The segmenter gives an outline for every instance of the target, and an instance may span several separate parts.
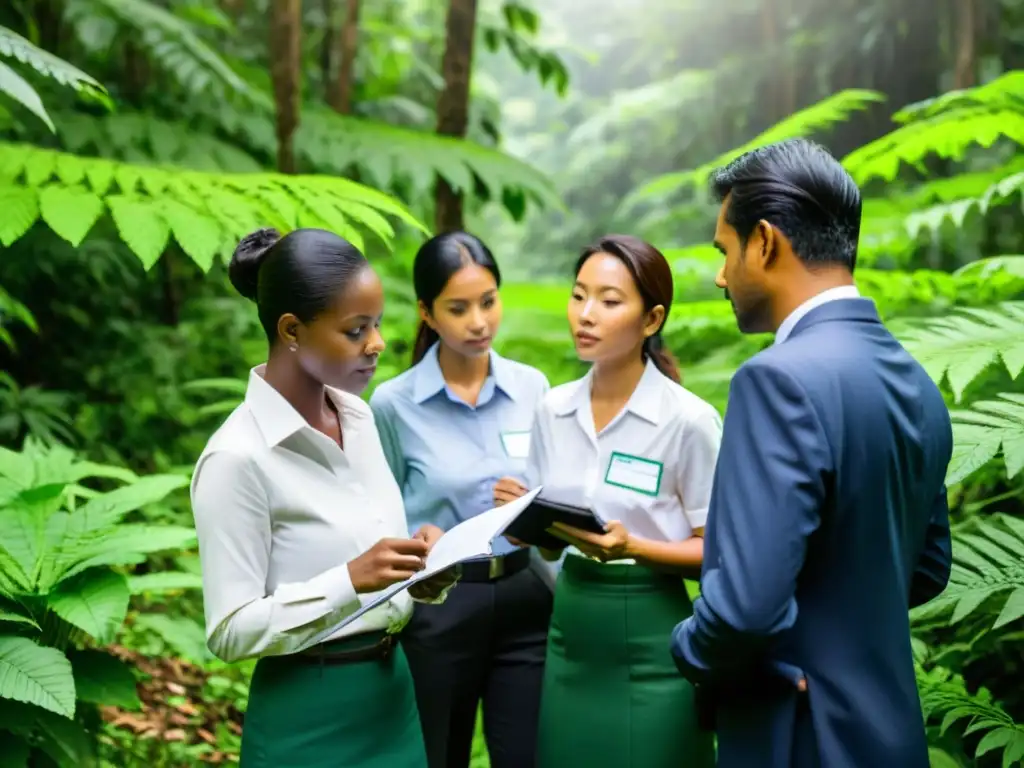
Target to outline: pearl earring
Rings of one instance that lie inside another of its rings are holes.
[[[289,350],[294,353],[295,352],[296,352],[298,348],[296,344],[292,344],[289,346]]]

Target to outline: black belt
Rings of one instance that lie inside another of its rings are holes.
[[[505,555],[492,557],[487,559],[466,562],[461,565],[460,583],[485,583],[497,581],[511,576],[529,567],[530,561],[530,554],[529,549],[519,549]]]
[[[397,642],[397,635],[379,631],[365,633],[366,644],[352,646],[361,635],[318,644],[295,654],[295,658],[311,663],[333,665],[355,663],[366,661],[384,661],[391,657]]]

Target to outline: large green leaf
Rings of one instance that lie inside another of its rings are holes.
[[[0,92],[22,105],[44,122],[51,131],[55,132],[55,127],[38,94],[32,86],[13,70],[4,63],[0,61]]]
[[[75,710],[75,688],[71,665],[65,655],[56,649],[40,646],[28,639],[19,637],[0,637],[0,696],[35,705],[67,717],[73,717]]]
[[[78,699],[100,705],[115,706],[124,709],[138,709],[142,706],[138,696],[135,677],[131,669],[118,659],[104,651],[92,649],[77,651],[71,651],[68,655],[73,671]]]
[[[79,195],[89,194],[102,202],[104,213],[109,213],[120,237],[148,269],[159,258],[171,234],[180,247],[204,271],[210,268],[214,254],[229,255],[241,237],[262,226],[274,226],[285,232],[298,227],[320,227],[338,232],[358,245],[361,241],[361,229],[382,233],[381,216],[391,216],[425,233],[429,230],[398,200],[368,187],[340,178],[259,173],[211,173],[167,167],[139,166],[98,158],[85,158],[28,145],[0,142],[0,201],[13,190],[30,193],[39,202],[44,191],[52,197],[55,189],[65,189]],[[85,225],[79,214],[63,212],[58,205],[44,221],[59,235],[72,241],[80,237]],[[60,172],[72,160],[81,167],[83,176],[68,177]],[[39,206],[26,206],[23,200],[22,209],[41,215]],[[8,242],[25,233],[6,232]]]
[[[122,525],[108,532],[80,540],[74,549],[66,551],[56,572],[58,580],[68,578],[95,566],[136,564],[145,560],[146,555],[157,552],[186,550],[196,546],[196,537],[194,529],[181,526]]]
[[[38,630],[39,626],[34,619],[24,613],[17,612],[0,608],[0,622],[4,622],[31,626]]]
[[[45,547],[46,531],[50,519],[62,503],[64,488],[60,485],[45,485],[22,491],[0,507],[0,545],[10,558],[16,562],[19,570],[7,573],[8,577],[25,583],[28,588],[34,586],[38,577],[40,559]]]
[[[47,599],[48,606],[64,620],[86,632],[103,645],[113,641],[126,616],[130,597],[127,581],[123,575],[105,569],[97,569],[84,572],[75,577],[62,581]]]

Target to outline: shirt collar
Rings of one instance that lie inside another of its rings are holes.
[[[783,322],[776,333],[774,343],[779,344],[783,342],[789,337],[797,323],[810,311],[829,302],[840,299],[859,298],[860,294],[855,285],[835,287],[824,291],[810,298],[797,307]]]
[[[448,391],[439,363],[438,354],[440,342],[435,342],[427,351],[422,359],[415,367],[415,377],[413,399],[418,405],[443,391]],[[492,349],[489,353],[489,371],[480,392],[477,405],[483,405],[491,399],[496,388],[512,400],[517,400],[519,396],[516,377],[509,362]],[[455,398],[453,394],[449,392],[449,398]]]
[[[648,358],[644,371],[633,393],[627,402],[624,410],[632,413],[656,426],[660,421],[662,400],[661,393],[668,379],[657,368],[652,359]],[[555,411],[557,415],[566,416],[589,407],[593,373],[593,366],[587,374],[575,383],[575,388]]]
[[[277,446],[290,437],[308,427],[312,429],[308,423],[280,393],[264,379],[266,364],[262,364],[251,369],[245,397],[245,401],[269,447]],[[359,413],[345,402],[343,394],[331,386],[324,389],[344,420],[358,417]]]

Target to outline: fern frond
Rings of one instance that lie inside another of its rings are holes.
[[[977,107],[984,107],[992,109],[1006,108],[1020,110],[1023,106],[1020,95],[1024,93],[1024,71],[1016,70],[1006,73],[983,85],[970,88],[947,91],[938,96],[905,106],[892,117],[894,121],[900,123],[908,123],[958,109]]]
[[[82,44],[90,48],[91,34],[98,19],[116,23],[122,35],[130,36],[133,42],[143,48],[155,64],[177,81],[184,90],[193,95],[204,95],[216,98],[238,95],[266,110],[272,109],[272,101],[268,95],[252,87],[235,72],[216,52],[201,39],[187,22],[156,4],[147,0],[71,0],[66,7],[66,17],[76,31]]]
[[[542,206],[564,207],[550,179],[526,163],[496,150],[471,142],[339,115],[319,108],[304,110],[296,143],[309,166],[341,173],[355,164],[382,188],[398,179],[406,181],[419,193],[432,190],[436,175],[445,178],[454,189],[466,192],[476,192],[503,202],[518,221],[526,207],[510,204],[509,196],[523,196]]]
[[[943,593],[928,603],[911,611],[911,618],[916,624],[950,614],[949,623],[954,624],[963,621],[987,603],[992,606],[992,628],[997,629],[1024,616],[1024,521],[1002,514],[995,514],[975,519],[955,531],[953,537],[953,563],[949,583]],[[997,614],[996,609],[1001,601],[1003,605]]]
[[[109,107],[110,103],[106,90],[98,81],[67,62],[35,46],[29,41],[6,27],[0,26],[0,56],[14,59],[46,77],[83,94],[90,96]],[[55,133],[55,127],[35,89],[11,68],[0,61],[0,92],[20,103],[36,115]]]
[[[61,129],[62,148],[72,153],[111,158],[137,164],[168,164],[196,170],[239,173],[258,172],[265,169],[257,160],[238,147],[183,123],[163,120],[148,113],[123,112],[97,117],[76,112],[55,114]]]
[[[1006,204],[1024,187],[1024,158],[1019,158],[1005,166],[989,171],[955,176],[923,186],[922,193],[913,195],[915,200],[926,200],[927,193],[931,193],[942,202],[932,202],[907,216],[905,224],[910,235],[915,238],[923,230],[937,236],[948,218],[959,230],[969,212],[976,210],[985,216],[991,207]]]
[[[316,105],[307,105],[303,111],[295,143],[302,166],[316,173],[346,174],[355,169],[379,188],[393,188],[398,184],[410,185],[415,193],[431,193],[437,176],[444,178],[456,190],[476,192],[502,202],[517,220],[523,216],[527,198],[542,206],[565,208],[551,180],[530,165],[502,152],[471,142],[355,117],[339,115]],[[272,158],[277,150],[274,128],[270,115],[241,113],[223,105],[207,105],[198,108],[201,115],[244,145]]]
[[[957,270],[954,275],[958,277],[973,276],[981,280],[990,278],[992,275],[1000,272],[1019,277],[1024,277],[1024,255],[1002,255],[977,260],[966,265]]]
[[[837,93],[817,103],[795,113],[742,146],[725,153],[695,169],[662,175],[648,182],[627,195],[620,208],[620,213],[625,214],[637,203],[659,199],[689,185],[700,187],[706,184],[714,170],[753,149],[787,139],[811,135],[830,128],[848,119],[853,113],[867,108],[871,103],[884,101],[884,96],[876,91],[849,89]]]
[[[997,401],[982,401],[973,403],[970,410],[951,411],[954,439],[954,450],[947,476],[947,484],[957,484],[1001,453],[1005,463],[1007,477],[1013,479],[1024,467],[1024,395],[1013,393],[1000,393]]]
[[[1003,136],[1019,144],[1024,144],[1024,106],[1020,97],[1024,89],[1024,72],[1011,72],[986,85],[946,95],[928,105],[911,107],[896,115],[905,124],[885,136],[854,151],[843,160],[843,164],[859,183],[876,178],[891,181],[897,176],[902,165],[913,166],[924,174],[923,162],[928,156],[935,155],[943,159],[961,160],[968,149],[974,146],[990,147]]]
[[[1024,724],[1018,723],[994,700],[987,689],[981,689],[975,694],[969,693],[961,676],[955,675],[943,667],[937,667],[926,672],[920,666],[917,671],[919,692],[924,716],[927,721],[942,715],[940,735],[945,733],[953,724],[968,718],[964,734],[984,734],[975,750],[975,759],[994,750],[1002,749],[1002,768],[1010,768],[1019,764],[1024,755]]]
[[[936,382],[947,379],[957,402],[961,400],[964,390],[980,373],[993,363],[1002,362],[1011,376],[1016,379],[1024,365],[1024,302],[1005,302],[993,308],[966,309],[957,314],[942,318],[932,319],[903,334],[902,339],[906,347],[925,368]]]
[[[5,201],[5,214],[0,220],[0,242],[7,246],[22,236],[39,219],[72,245],[78,246],[101,216],[109,213],[123,242],[148,268],[157,261],[172,236],[186,253],[204,270],[209,269],[216,254],[228,255],[240,237],[258,227],[271,225],[285,231],[300,227],[317,227],[334,231],[363,249],[362,230],[370,230],[388,244],[395,233],[385,216],[392,216],[426,232],[425,228],[401,203],[382,193],[345,179],[271,174],[219,174],[160,167],[136,166],[104,159],[90,159],[27,145],[0,143],[0,200]]]
[[[0,285],[0,342],[13,351],[15,350],[14,340],[7,328],[10,324],[19,323],[27,327],[33,332],[38,332],[38,326],[35,318],[27,307],[8,293],[4,288]]]

